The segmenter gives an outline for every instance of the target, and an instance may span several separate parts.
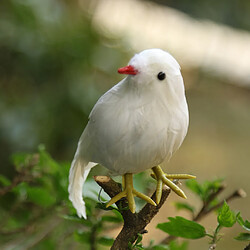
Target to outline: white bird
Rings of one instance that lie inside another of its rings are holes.
[[[196,178],[187,174],[166,175],[158,164],[164,164],[182,144],[187,132],[189,120],[188,108],[186,100],[183,80],[178,62],[168,53],[160,49],[149,49],[136,54],[130,61],[128,66],[118,69],[119,73],[129,75],[109,90],[98,100],[89,116],[89,121],[80,138],[76,152],[71,166],[69,178],[69,198],[72,202],[77,212],[78,216],[86,218],[86,210],[82,195],[82,188],[91,168],[98,164],[104,166],[114,173],[123,176],[124,182],[123,191],[111,199],[107,207],[123,197],[127,197],[130,209],[134,214],[135,210],[134,195],[139,197],[154,205],[160,203],[163,183],[167,185],[180,196],[186,198],[184,192],[170,180]],[[157,181],[156,203],[150,198],[134,189],[132,175],[151,168]]]

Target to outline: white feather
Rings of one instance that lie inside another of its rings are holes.
[[[188,109],[186,101],[183,80],[180,71],[180,67],[176,60],[168,53],[159,49],[150,49],[142,52],[134,56],[129,63],[131,65],[138,70],[138,74],[132,76],[128,76],[103,95],[98,101],[94,107],[90,115],[89,122],[80,138],[76,154],[71,167],[70,174],[70,183],[69,187],[70,199],[77,211],[78,215],[86,218],[86,214],[84,202],[82,199],[82,187],[87,176],[91,168],[97,163],[99,163],[115,173],[121,175],[128,173],[137,173],[153,167],[169,160],[172,155],[181,145],[187,132],[188,126]],[[157,73],[162,72],[166,73],[166,78],[161,81],[157,79]]]
[[[79,217],[87,218],[86,214],[86,210],[85,203],[83,200],[82,195],[82,189],[91,168],[95,166],[97,164],[95,163],[90,162],[88,163],[83,161],[79,155],[80,154],[76,154],[72,162],[70,170],[69,179],[69,187],[68,185],[69,198],[76,210]]]

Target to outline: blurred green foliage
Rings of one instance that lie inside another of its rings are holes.
[[[105,200],[108,198],[99,193],[100,187],[96,184],[90,175],[84,188],[86,207],[88,220],[80,219],[68,198],[68,176],[70,165],[69,163],[58,163],[48,154],[43,145],[40,145],[37,153],[31,154],[19,153],[12,155],[12,164],[15,165],[16,175],[13,180],[11,180],[0,174],[0,249],[68,249],[72,246],[76,249],[100,249],[111,246],[114,240],[109,234],[112,230],[120,228],[123,219],[119,211],[116,207],[112,207],[106,208]],[[134,184],[141,192],[148,192],[153,179],[148,175],[142,173],[134,176]],[[138,202],[136,207],[140,208],[143,204]],[[140,184],[147,182],[147,187]]]
[[[177,209],[183,209],[187,210],[192,213],[193,220],[189,220],[179,216],[174,217],[169,217],[169,222],[159,223],[156,227],[164,232],[173,237],[179,237],[187,239],[197,239],[207,237],[211,238],[209,244],[211,245],[209,249],[216,246],[223,236],[220,233],[223,228],[230,228],[234,226],[236,222],[245,230],[250,231],[250,224],[248,220],[244,221],[239,212],[237,214],[233,211],[230,208],[226,201],[223,202],[221,206],[217,207],[217,201],[215,204],[214,199],[218,200],[214,194],[218,193],[218,187],[222,184],[221,180],[210,181],[206,181],[200,185],[196,180],[192,180],[186,183],[187,187],[200,196],[203,206],[198,214],[194,217],[194,209],[189,209],[190,207],[189,203],[180,203],[183,205],[179,207],[177,202]],[[207,210],[213,211],[211,210],[217,210],[217,226],[212,233],[208,233],[207,229],[202,225],[196,222],[196,221],[200,219],[199,214],[200,214]],[[234,237],[235,240],[248,242],[250,239],[250,235],[247,231],[238,235],[239,236]],[[203,190],[203,196],[200,195],[201,194],[199,190],[201,190],[206,186],[211,188]],[[197,187],[194,189],[193,187]]]
[[[71,159],[79,137],[87,121],[89,113],[94,104],[101,94],[110,86],[114,84],[114,76],[117,68],[126,57],[120,51],[103,44],[111,44],[115,42],[98,34],[92,28],[87,14],[76,3],[65,1],[37,1],[2,0],[0,7],[0,116],[0,157],[3,166],[8,166],[8,156],[11,152],[26,150],[34,150],[40,142],[44,143],[51,153],[61,159]],[[0,172],[8,172],[8,168],[0,169]]]
[[[67,185],[68,187],[68,174],[70,163],[56,163],[45,150],[41,145],[37,154],[16,154],[12,156],[12,161],[16,168],[17,174],[15,178],[11,181],[4,176],[0,176],[0,222],[0,243],[1,249],[69,249],[72,243],[76,249],[89,249],[92,244],[99,245],[110,246],[114,240],[109,237],[104,235],[104,228],[108,228],[112,224],[119,225],[122,221],[121,215],[114,209],[107,213],[103,214],[102,210],[96,208],[97,194],[94,199],[86,197],[88,220],[78,218],[72,205],[68,198]],[[94,193],[98,191],[98,187],[92,180],[92,188],[88,188]]]
[[[68,198],[68,174],[70,163],[58,163],[48,154],[43,145],[40,145],[37,153],[33,154],[28,154],[20,153],[13,155],[12,162],[15,166],[17,174],[12,181],[5,177],[0,175],[0,249],[46,249],[50,250],[59,249],[68,249],[72,247],[75,249],[106,249],[113,245],[114,240],[112,231],[120,229],[123,220],[120,209],[114,206],[106,208],[105,198],[99,192],[99,187],[90,176],[87,182],[88,191],[84,199],[86,203],[87,213],[88,220],[79,218],[76,214],[76,212]],[[207,229],[199,223],[179,216],[174,217],[169,217],[169,222],[160,223],[156,227],[174,237],[181,237],[187,239],[196,239],[209,236],[212,243],[217,243],[221,237],[219,233],[223,227],[231,227],[237,222],[246,231],[250,230],[249,221],[242,218],[240,213],[236,214],[231,210],[225,201],[217,214],[218,226],[212,234],[207,233]],[[129,245],[127,249],[142,249],[155,250],[159,249],[178,250],[185,250],[189,248],[187,242],[177,243],[174,239],[166,244],[155,245],[153,239],[147,247],[143,246],[142,241],[143,235],[139,234],[137,240]],[[204,197],[208,197],[207,201],[200,197],[202,203],[209,201],[205,206],[213,211],[216,206],[212,207],[209,203],[213,204],[214,194],[218,191],[218,187],[221,180],[215,181],[207,181],[201,184],[195,181],[190,182],[187,186],[195,193],[201,195],[197,191],[206,186],[211,188],[204,189]],[[149,190],[152,179],[149,175],[138,174],[134,176],[134,182],[136,187],[140,183],[148,183],[149,185],[140,188],[143,193],[150,191],[151,194],[153,189]],[[234,238],[240,241],[249,241],[249,232],[243,232]],[[194,209],[190,209],[188,203],[183,203],[178,209],[187,209],[194,216]]]

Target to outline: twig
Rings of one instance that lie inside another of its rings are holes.
[[[90,249],[92,250],[96,250],[97,248],[96,244],[97,242],[97,229],[98,229],[97,225],[94,225],[91,230],[90,239],[91,245]]]
[[[21,172],[15,177],[14,178],[12,182],[9,186],[6,186],[0,189],[0,196],[2,196],[8,193],[9,192],[15,187],[19,184],[23,182],[28,182],[32,180],[31,176],[29,175],[27,175],[26,170],[25,172]]]
[[[250,250],[250,243],[243,249],[246,250]]]
[[[158,212],[168,197],[171,191],[168,187],[164,186],[160,203],[156,206],[147,203],[138,213],[132,213],[128,208],[127,200],[124,198],[115,203],[119,209],[124,220],[124,224],[122,230],[118,235],[111,248],[113,250],[118,250],[116,249],[123,250],[128,249],[129,242],[134,243],[138,236],[138,234],[142,234],[148,232],[144,229],[149,223],[152,219]],[[105,176],[95,176],[94,178],[98,185],[100,185],[104,190],[111,198],[113,197],[122,191],[120,184],[115,182],[114,180],[109,177]],[[150,197],[155,201],[155,193]]]
[[[30,172],[31,169],[38,163],[39,159],[39,155],[38,154],[34,154],[31,159],[28,160],[27,166],[23,166],[21,169],[21,170],[18,175],[14,177],[14,178],[9,186],[7,186],[0,188],[0,196],[2,196],[6,194],[12,190],[15,187],[19,184],[23,182],[29,182],[33,180],[33,177],[31,173]]]
[[[216,244],[213,244],[209,246],[209,250],[213,250],[216,249]]]
[[[35,246],[45,238],[49,236],[49,234],[55,230],[55,228],[59,227],[59,224],[62,223],[62,219],[58,217],[53,213],[52,214],[50,213],[48,218],[47,215],[48,215],[45,210],[40,216],[40,223],[38,220],[33,222],[30,228],[32,230],[24,230],[22,234],[21,234],[17,237],[6,243],[6,245],[1,246],[1,249],[36,249]],[[50,207],[51,211],[54,211],[54,207]],[[39,226],[35,226],[38,225],[39,223]]]
[[[226,185],[223,183],[218,189],[218,190],[213,193],[208,197],[207,201],[204,201],[203,205],[201,209],[193,219],[193,221],[198,221],[207,214],[211,212],[211,211],[215,209],[213,206],[213,208],[209,208],[209,204],[226,188]],[[222,205],[221,203],[220,207]]]
[[[222,184],[218,189],[217,191],[211,194],[206,202],[205,202],[200,210],[197,214],[197,215],[193,217],[193,221],[199,221],[208,214],[215,210],[219,208],[223,205],[224,201],[224,200],[227,202],[231,201],[236,198],[242,198],[246,197],[246,193],[243,189],[239,189],[235,191],[230,195],[228,197],[217,204],[211,207],[209,207],[210,203],[225,189],[226,185],[224,184]],[[177,238],[178,237],[172,236],[171,235],[162,240],[161,244],[168,244],[173,240]],[[216,244],[214,244],[210,246],[212,250],[216,248]]]
[[[204,216],[213,211],[219,208],[223,205],[224,201],[224,200],[223,200],[216,205],[213,206],[209,208],[209,203],[216,198],[216,197],[219,193],[225,189],[225,185],[222,186],[222,187],[218,189],[218,191],[214,193],[216,195],[211,195],[212,197],[212,199],[209,199],[209,202],[206,202],[203,206],[199,213],[193,218],[194,221],[198,221],[204,217]],[[239,189],[235,191],[225,199],[226,202],[228,202],[236,198],[244,198],[246,197],[246,193],[243,189]]]
[[[243,189],[239,189],[235,191],[224,200],[228,203],[229,202],[236,198],[244,198],[246,197],[246,193]],[[224,201],[223,199],[223,201],[222,201],[216,205],[209,209],[207,213],[208,213],[219,208],[223,205]]]

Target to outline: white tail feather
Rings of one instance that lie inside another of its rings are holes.
[[[83,200],[82,195],[82,188],[85,181],[92,167],[93,167],[97,164],[95,163],[89,162],[85,162],[76,155],[71,165],[69,177],[69,185],[68,190],[69,194],[69,198],[76,210],[79,217],[87,218],[86,214],[86,210],[85,203]]]

